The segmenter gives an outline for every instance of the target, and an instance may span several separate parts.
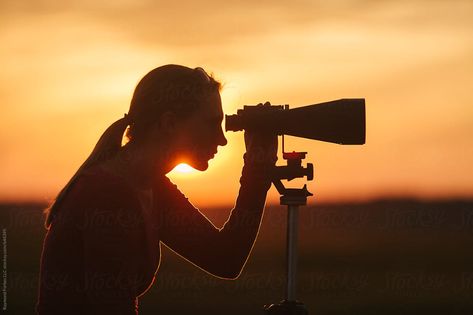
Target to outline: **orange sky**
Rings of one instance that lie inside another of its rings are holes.
[[[29,199],[47,201],[54,197],[88,155],[106,127],[126,112],[135,84],[146,72],[159,65],[170,63],[204,67],[226,84],[222,95],[225,113],[233,113],[245,104],[254,104],[268,100],[275,104],[289,104],[294,107],[342,98],[367,98],[367,144],[363,146],[344,146],[292,138],[287,141],[288,149],[309,151],[308,158],[316,167],[316,178],[308,187],[320,201],[350,200],[395,195],[427,197],[473,196],[473,9],[472,1],[244,1],[233,4],[214,0],[185,5],[173,2],[121,0],[117,1],[32,1],[2,0],[0,6],[0,102],[2,111],[0,129],[0,200]],[[227,146],[221,149],[206,173],[173,173],[171,177],[194,204],[200,207],[233,202],[237,193],[244,144],[242,133],[229,133]],[[276,192],[272,189],[270,201],[278,200]]]

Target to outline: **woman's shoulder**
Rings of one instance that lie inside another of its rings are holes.
[[[126,180],[123,178],[107,171],[99,165],[100,166],[95,166],[83,171],[77,178],[71,190],[70,198],[76,202],[79,201],[91,201],[95,203],[103,201],[109,204],[119,203],[123,203],[128,200],[131,203],[134,199],[134,195],[131,188]]]
[[[56,204],[55,212],[50,222],[54,221],[56,226],[66,226],[82,221],[86,218],[116,214],[119,213],[135,213],[138,206],[136,198],[124,180],[109,173],[105,172],[102,168],[94,166],[86,170],[82,170],[73,180],[67,188],[67,192],[59,204]]]

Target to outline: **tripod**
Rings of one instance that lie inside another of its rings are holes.
[[[312,195],[307,189],[306,184],[302,189],[286,188],[280,180],[285,179],[289,180],[306,176],[308,181],[313,179],[313,166],[310,162],[305,169],[301,164],[306,155],[306,152],[284,152],[283,148],[283,157],[287,162],[287,166],[279,166],[275,167],[273,175],[273,183],[280,194],[280,205],[287,205],[287,243],[286,247],[287,255],[287,271],[286,298],[281,302],[264,306],[265,313],[269,315],[308,315],[308,311],[302,303],[296,300],[297,242],[298,226],[298,214],[299,206],[307,205],[307,197]]]

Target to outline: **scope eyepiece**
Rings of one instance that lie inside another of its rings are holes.
[[[233,115],[225,115],[225,130],[228,131],[241,131],[245,128],[243,128],[243,124],[241,123],[241,119],[239,115],[235,114]]]

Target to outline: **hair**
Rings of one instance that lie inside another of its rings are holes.
[[[124,133],[129,142],[141,143],[146,137],[149,127],[159,119],[163,113],[170,111],[179,114],[182,118],[191,115],[197,111],[209,93],[221,91],[222,84],[214,78],[212,74],[207,74],[203,68],[199,67],[193,69],[179,65],[169,64],[154,69],[143,77],[135,88],[128,113],[110,125],[101,136],[90,155],[79,168],[53,201],[44,211],[46,215],[45,228],[49,228],[67,194],[71,189],[78,177],[91,167],[109,159],[118,153],[121,147]]]

